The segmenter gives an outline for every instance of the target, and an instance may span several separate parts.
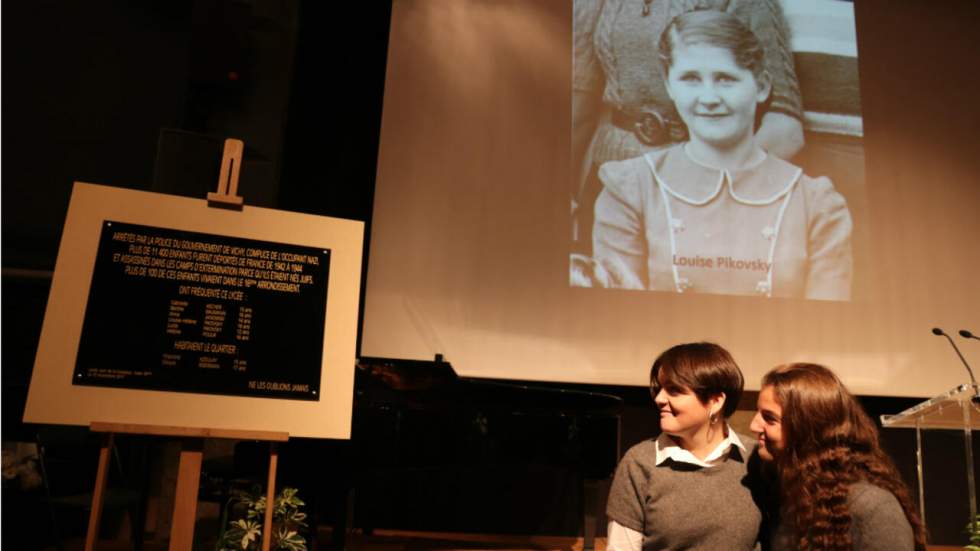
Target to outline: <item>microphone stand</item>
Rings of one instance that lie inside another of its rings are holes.
[[[975,404],[980,404],[980,385],[979,387],[971,367],[969,365],[951,337],[940,328],[936,327],[932,329],[932,333],[938,336],[940,335],[945,337],[951,345],[961,361],[968,371],[974,392],[974,396],[970,400]],[[964,332],[969,334],[969,331],[961,330],[961,336]]]

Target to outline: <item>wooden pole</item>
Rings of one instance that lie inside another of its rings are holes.
[[[269,551],[273,537],[272,528],[276,490],[276,476],[278,453],[277,447],[274,442],[270,442],[270,447],[269,468],[267,482],[267,496],[266,507],[263,531],[263,538],[262,551]]]
[[[103,436],[99,456],[99,460],[93,494],[90,514],[84,549],[88,551],[94,551],[98,537],[105,490],[108,474],[108,468],[111,457],[111,452],[114,441],[114,436],[111,432]]]
[[[183,441],[178,467],[178,473],[169,547],[170,551],[192,550],[196,517],[197,501],[203,453],[203,439],[188,439]]]

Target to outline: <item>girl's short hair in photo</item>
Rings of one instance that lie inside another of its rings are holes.
[[[764,48],[752,30],[734,15],[727,12],[715,10],[700,10],[684,13],[674,18],[665,29],[661,36],[659,44],[659,56],[666,75],[673,61],[673,52],[680,45],[689,46],[699,44],[721,48],[731,52],[737,65],[752,72],[757,81],[762,82],[765,73],[764,64]]]

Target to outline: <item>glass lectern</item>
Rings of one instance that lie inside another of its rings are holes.
[[[881,415],[881,421],[884,428],[914,428],[916,432],[916,457],[919,510],[921,518],[925,521],[925,508],[923,474],[922,430],[963,430],[965,444],[965,462],[968,486],[970,521],[976,518],[977,512],[975,479],[972,440],[972,432],[980,428],[980,401],[974,401],[978,389],[972,384],[964,384],[895,415]]]

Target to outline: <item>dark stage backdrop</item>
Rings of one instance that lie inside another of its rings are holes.
[[[419,181],[412,170],[394,180],[377,166],[390,11],[413,2],[243,2],[212,0],[125,2],[101,0],[88,3],[40,2],[5,4],[7,39],[21,46],[4,53],[3,279],[2,414],[4,440],[32,438],[20,421],[48,289],[43,270],[52,268],[73,178],[145,190],[155,186],[154,162],[168,150],[160,130],[173,129],[207,141],[230,135],[244,138],[264,183],[245,195],[271,197],[269,204],[291,210],[371,221],[376,173],[380,190]],[[972,0],[861,0],[855,4],[865,133],[869,238],[886,244],[869,246],[868,265],[889,278],[866,284],[865,300],[855,293],[854,319],[842,325],[821,323],[815,332],[789,342],[781,331],[837,305],[811,303],[797,310],[792,299],[770,323],[750,324],[760,299],[745,299],[746,308],[731,306],[718,319],[700,319],[699,331],[641,328],[633,344],[612,341],[595,357],[570,353],[567,357],[592,361],[603,376],[617,369],[628,384],[638,384],[656,351],[683,338],[714,338],[730,344],[746,368],[766,369],[769,361],[802,358],[867,365],[873,384],[849,378],[861,393],[901,393],[888,385],[914,371],[930,381],[910,394],[923,397],[965,379],[945,345],[926,334],[933,324],[970,326],[969,316],[922,315],[919,323],[895,328],[924,307],[939,312],[977,299],[962,288],[976,272],[961,267],[978,249],[959,240],[974,236],[980,162],[976,135],[980,114],[973,97],[979,85],[975,59],[980,39],[974,28],[980,6]],[[479,178],[528,158],[545,138],[566,144],[532,163],[552,176],[538,179],[527,189],[549,205],[539,223],[531,211],[519,231],[524,241],[535,241],[525,226],[557,237],[548,254],[556,275],[544,292],[501,293],[504,283],[528,281],[541,258],[519,247],[502,252],[491,241],[465,242],[459,233],[418,237],[410,252],[421,255],[442,242],[455,242],[457,250],[483,252],[479,266],[465,254],[455,266],[425,266],[426,256],[375,262],[375,250],[367,258],[372,270],[407,275],[424,268],[441,286],[402,300],[406,311],[415,300],[460,287],[476,287],[505,305],[523,302],[522,312],[549,307],[541,297],[568,290],[569,165],[571,2],[458,2],[452,16],[435,20],[412,40],[416,48],[430,48],[434,66],[411,77],[421,82],[464,76],[470,83],[452,88],[451,100],[434,106],[426,96],[416,96],[418,115],[429,120],[415,134],[384,148],[406,147],[415,167],[427,167],[438,180],[451,177],[460,195],[473,194],[472,182],[482,182],[486,191],[513,184],[503,177],[485,181],[440,162],[472,163]],[[943,455],[927,455],[927,480],[938,502],[929,513],[935,542],[962,543],[962,508],[942,509],[964,499],[962,476],[947,467],[960,459],[959,434],[940,438],[929,448]],[[462,373],[491,376],[498,368],[531,379],[551,345],[520,347],[518,357],[474,360],[456,353],[450,338],[409,348],[403,356],[426,358],[443,351]],[[643,388],[562,386],[610,391],[627,397],[623,447],[647,437],[656,422]],[[494,109],[462,119],[464,130],[445,148],[425,141],[436,123],[455,116],[446,109],[463,100]],[[913,434],[905,430],[884,432],[907,480],[914,481]],[[501,348],[497,337],[528,332],[503,309],[481,351]],[[422,219],[456,215],[449,195],[422,196]],[[654,300],[656,293],[575,289],[599,294],[613,306]],[[656,315],[687,324],[693,316],[689,302],[654,308]],[[917,399],[865,399],[871,413],[895,413]],[[480,150],[489,156],[474,155],[474,145],[486,140],[497,124],[517,125]],[[507,222],[489,212],[471,220],[508,232]],[[519,213],[528,206],[524,191],[500,202]],[[490,35],[508,43],[507,56],[476,40]],[[841,349],[816,356],[815,344],[841,339]],[[598,326],[616,319],[589,311],[579,318]],[[875,336],[866,343],[850,333],[866,324]],[[225,57],[214,50],[228,44],[231,35],[237,47]],[[886,306],[860,305],[876,295],[887,298]],[[929,290],[908,288],[909,281],[929,282]],[[431,490],[458,498],[465,499],[450,487]],[[513,104],[520,90],[533,105]],[[520,76],[507,78],[509,66],[523,68]],[[411,331],[426,334],[424,316]],[[897,209],[898,215],[881,218],[880,209]],[[540,62],[539,47],[547,49],[550,62]],[[406,130],[412,118],[391,119]],[[506,117],[515,113],[528,117],[527,124]],[[980,353],[964,343],[968,360]],[[238,81],[228,80],[228,68],[237,69]],[[447,40],[461,40],[462,48],[448,48]],[[735,329],[739,340],[729,340],[724,332]],[[565,43],[560,47],[545,46],[551,38]],[[284,97],[281,77],[291,84]],[[477,319],[460,325],[483,327]]]

